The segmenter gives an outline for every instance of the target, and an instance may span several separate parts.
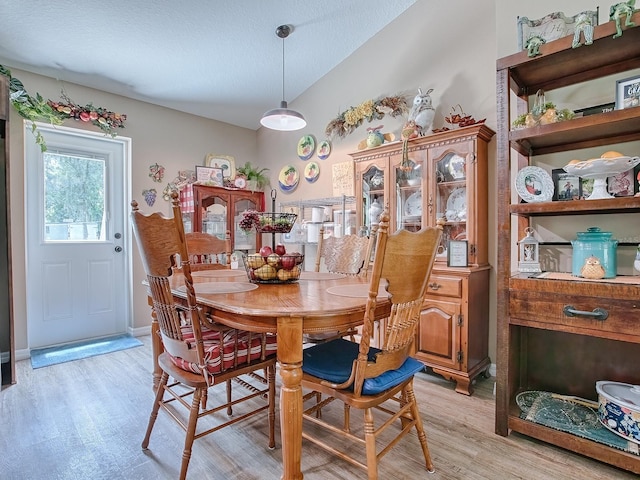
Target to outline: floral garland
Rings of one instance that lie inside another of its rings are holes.
[[[97,126],[108,135],[116,137],[115,128],[123,128],[126,115],[114,113],[99,107],[94,107],[91,103],[84,106],[75,105],[63,92],[62,97],[63,102],[54,102],[50,100],[46,100],[38,93],[34,96],[29,95],[21,81],[11,75],[10,70],[0,64],[0,75],[6,76],[9,80],[10,102],[20,116],[32,122],[31,129],[36,138],[36,142],[43,152],[47,150],[45,141],[34,122],[42,119],[53,125],[61,125],[65,119],[72,118],[81,121],[90,122]]]
[[[350,134],[366,120],[369,122],[382,119],[386,113],[392,117],[408,114],[409,108],[405,95],[396,95],[374,100],[367,100],[356,107],[352,107],[341,113],[334,119],[330,121],[326,127],[325,132],[326,136],[331,138],[336,136],[342,138]]]

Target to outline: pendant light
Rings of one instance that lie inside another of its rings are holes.
[[[306,126],[306,121],[302,114],[294,110],[289,109],[285,100],[284,79],[285,73],[284,50],[284,39],[288,37],[292,30],[289,25],[282,25],[276,28],[276,35],[282,39],[282,67],[283,72],[282,91],[282,100],[279,107],[268,111],[262,116],[260,122],[264,127],[275,130],[284,131],[292,131],[301,129]]]

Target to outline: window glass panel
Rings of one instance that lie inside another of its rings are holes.
[[[57,153],[45,152],[43,156],[44,166],[44,241],[94,241],[105,240],[106,210],[105,188],[106,164],[104,159]]]

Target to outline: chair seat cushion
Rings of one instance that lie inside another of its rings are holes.
[[[262,334],[233,329],[223,332],[202,328],[206,370],[211,374],[217,374],[232,368],[260,359],[262,354]],[[171,356],[171,360],[177,367],[190,372],[201,374],[201,367],[195,362],[190,362],[177,356]],[[277,339],[276,335],[266,334],[265,357],[269,357],[277,354]],[[194,337],[191,325],[182,327],[183,339],[190,348],[195,348]],[[249,353],[249,360],[246,359]]]
[[[343,339],[337,339],[332,341],[307,348],[303,352],[303,372],[330,382],[338,384],[345,382],[349,377],[351,373],[353,362],[358,357],[359,344]],[[387,390],[399,384],[425,368],[423,364],[409,356],[400,368],[388,371],[374,378],[366,379],[363,386],[362,395],[374,395]],[[368,354],[369,361],[375,361],[375,354],[381,350],[371,347]]]

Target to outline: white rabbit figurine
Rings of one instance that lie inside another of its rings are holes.
[[[432,100],[429,94],[434,90],[430,88],[424,95],[422,91],[419,87],[418,89],[418,94],[414,97],[413,104],[408,117],[408,121],[414,121],[419,130],[421,136],[425,135],[430,128],[431,128],[435,113],[435,110],[432,105]]]

